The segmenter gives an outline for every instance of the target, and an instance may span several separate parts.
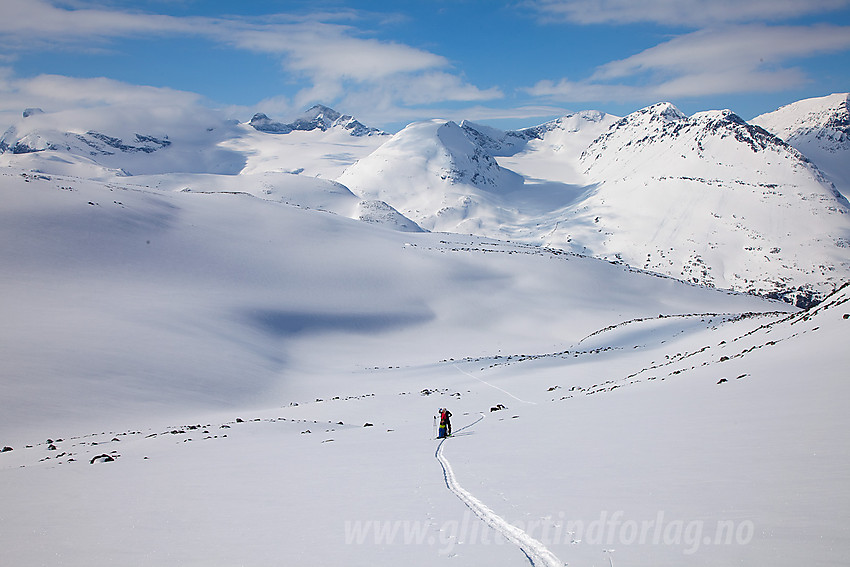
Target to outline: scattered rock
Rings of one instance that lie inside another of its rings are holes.
[[[726,383],[728,380],[726,378],[722,378],[716,383],[719,384]]]
[[[49,446],[48,444],[47,450],[56,450],[57,448],[54,444],[50,444]]]
[[[364,427],[373,427],[373,424],[368,422],[367,421],[364,425]]]
[[[91,459],[90,464],[101,463],[111,462],[115,461],[115,458],[107,454],[103,454],[94,457]]]
[[[244,420],[241,418],[236,418],[236,423],[244,423]]]
[[[13,448],[9,446],[4,446],[1,450],[0,448],[0,452],[8,452],[13,450]]]
[[[507,409],[503,404],[499,404],[490,408],[490,412],[493,412],[502,410]]]

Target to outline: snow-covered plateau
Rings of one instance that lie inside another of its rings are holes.
[[[799,102],[748,122],[728,110],[685,115],[665,102],[621,118],[587,110],[532,128],[508,132],[469,122],[425,120],[390,135],[320,105],[285,123],[259,113],[246,123],[223,122],[212,110],[122,108],[52,112],[31,108],[0,137],[0,554],[1,565],[284,565],[629,566],[838,565],[850,551],[850,431],[847,339],[850,328],[850,226],[846,94]],[[452,412],[453,436],[436,440],[438,409]]]

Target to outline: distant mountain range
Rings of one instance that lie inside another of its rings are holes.
[[[259,112],[246,124],[218,123],[180,128],[172,135],[164,124],[154,131],[121,130],[122,135],[99,129],[63,128],[62,118],[32,108],[0,138],[0,162],[40,171],[98,177],[146,173],[307,174],[335,180],[354,195],[344,202],[360,202],[355,214],[348,203],[333,210],[357,218],[402,229],[465,233],[533,244],[600,258],[697,284],[776,297],[805,307],[850,278],[850,144],[850,117],[847,93],[795,103],[747,122],[729,110],[701,112],[688,117],[670,103],[658,103],[621,118],[596,111],[583,111],[523,130],[505,131],[474,123],[433,120],[414,123],[393,136],[325,106],[315,105],[288,123],[278,122]]]
[[[277,134],[286,134],[296,131],[311,131],[316,130],[325,131],[336,128],[348,131],[352,136],[362,136],[385,135],[387,133],[375,128],[367,127],[349,115],[343,115],[329,107],[321,105],[314,105],[290,123],[283,123],[272,121],[266,114],[258,113],[253,116],[249,123],[255,129],[262,132]]]

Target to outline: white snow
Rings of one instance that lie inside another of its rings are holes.
[[[80,114],[33,113],[21,121],[48,120],[24,132],[20,125],[4,139],[61,139],[68,132],[96,131],[126,143],[138,133],[173,142],[156,150],[83,156],[79,147],[0,155],[0,451],[0,514],[0,565],[563,565],[841,565],[850,546],[846,476],[850,460],[846,337],[850,323],[847,249],[825,239],[847,237],[844,207],[810,163],[770,142],[726,111],[685,117],[667,103],[623,119],[585,112],[539,127],[531,138],[443,120],[415,124],[391,138],[317,131],[270,134],[188,113],[173,122],[102,116],[90,127]],[[793,285],[831,284],[840,289],[807,312],[776,300],[675,280],[657,265],[696,250],[718,287],[734,280],[747,245],[771,259],[751,269]],[[455,435],[438,445],[433,420],[438,407],[451,409]],[[599,255],[622,254],[616,263],[573,253],[596,246]],[[563,248],[541,246],[565,234],[577,241]],[[417,232],[419,225],[477,234]],[[649,244],[655,247],[646,263],[633,261]]]
[[[783,107],[775,111],[753,118],[750,122],[762,127],[781,138],[800,151],[810,159],[835,183],[836,187],[846,198],[850,193],[850,109],[848,105],[849,93],[838,93],[827,96],[803,100]]]

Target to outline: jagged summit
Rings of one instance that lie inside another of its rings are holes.
[[[259,131],[276,134],[286,134],[296,131],[311,131],[315,130],[326,131],[337,128],[347,131],[353,136],[387,135],[386,133],[376,128],[367,127],[349,115],[344,115],[329,107],[322,105],[315,105],[287,124],[274,121],[265,114],[257,112],[248,124]]]

